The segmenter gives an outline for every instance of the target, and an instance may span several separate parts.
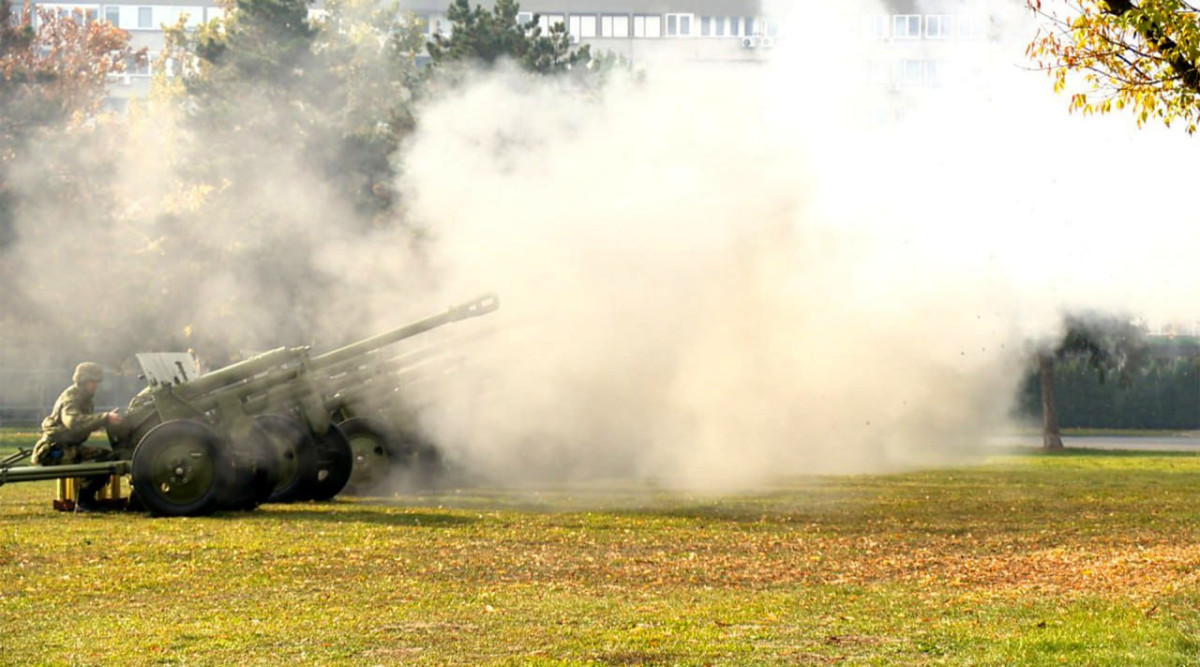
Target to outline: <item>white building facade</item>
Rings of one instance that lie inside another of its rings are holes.
[[[815,17],[804,12],[802,3],[775,5],[789,7],[792,22],[802,24],[790,30],[779,17],[767,13],[761,0],[527,0],[520,3],[522,21],[531,22],[536,14],[543,30],[556,23],[564,23],[576,44],[589,44],[595,53],[615,52],[639,64],[666,58],[696,62],[757,63],[769,58],[773,50],[794,31],[799,37]],[[979,0],[890,0],[881,2],[858,2],[859,25],[836,27],[887,49],[872,56],[864,66],[864,76],[887,86],[938,85],[945,81],[958,44],[986,39],[989,22],[985,5]],[[152,2],[81,3],[57,0],[35,3],[36,7],[67,13],[83,20],[106,20],[130,34],[133,49],[148,49],[149,61],[130,65],[125,73],[114,78],[111,94],[114,107],[120,107],[122,99],[148,95],[155,57],[163,45],[163,28],[184,19],[190,27],[223,16],[223,9],[211,0],[156,0]],[[446,14],[451,0],[398,0],[399,11],[417,16],[428,35],[449,33],[451,26]],[[495,0],[475,0],[471,4],[491,9]]]

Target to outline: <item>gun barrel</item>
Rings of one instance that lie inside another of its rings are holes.
[[[180,396],[191,398],[208,394],[235,384],[244,382],[256,376],[281,367],[289,363],[296,363],[302,359],[307,349],[303,347],[295,348],[280,347],[204,375],[177,386],[176,391]]]
[[[486,314],[494,311],[499,307],[498,297],[493,293],[489,293],[467,302],[451,307],[444,313],[426,318],[391,331],[380,334],[312,358],[310,364],[313,369],[321,369],[337,365],[366,353],[444,325],[461,320]]]

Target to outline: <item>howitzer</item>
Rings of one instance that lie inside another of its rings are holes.
[[[263,502],[331,498],[341,492],[353,475],[356,458],[350,439],[334,421],[338,392],[351,391],[357,382],[368,382],[404,355],[383,358],[387,347],[444,325],[489,313],[498,308],[498,298],[490,293],[441,313],[314,357],[306,346],[278,348],[206,374],[197,374],[187,355],[138,355],[149,385],[132,400],[121,425],[109,431],[117,461],[72,466],[5,468],[0,482],[96,474],[130,474],[133,494],[143,507],[156,514],[171,516],[196,516],[224,508],[250,509]]]
[[[420,468],[421,479],[431,478],[439,469],[429,465],[441,459],[431,447],[416,448],[413,444],[421,441],[414,423],[415,411],[406,388],[428,374],[452,364],[454,356],[450,353],[465,341],[465,337],[455,337],[386,359],[376,353],[310,371],[309,381],[318,388],[320,400],[315,414],[329,417],[350,445],[352,462],[350,479],[345,486],[345,492],[360,494],[369,493],[377,488],[377,483],[389,478],[398,470]],[[289,383],[247,401],[244,408],[250,413],[270,413],[273,405],[296,403],[311,390],[297,383]]]

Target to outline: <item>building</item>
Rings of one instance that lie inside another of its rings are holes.
[[[663,58],[696,62],[761,63],[789,33],[780,18],[766,13],[762,0],[526,0],[520,3],[520,20],[532,21],[535,13],[543,29],[562,21],[577,44],[590,44],[594,52],[615,52],[637,63],[648,63]],[[885,47],[864,61],[863,73],[870,81],[891,87],[938,85],[954,78],[952,60],[959,44],[986,39],[990,21],[981,0],[888,0],[861,4],[862,11],[849,11],[859,24],[833,27],[839,34],[855,34],[867,43]],[[84,20],[107,20],[130,34],[132,47],[157,54],[163,45],[163,25],[174,25],[182,16],[190,27],[223,16],[223,10],[214,0],[154,0],[147,2],[88,3],[53,0],[35,3],[39,7],[79,16]],[[120,107],[127,98],[147,96],[155,63],[151,61],[133,64],[113,81],[111,106]],[[446,12],[451,0],[399,0],[399,10],[419,17],[427,34],[448,33],[451,28]],[[473,0],[471,5],[494,6],[494,0]]]
[[[86,21],[105,20],[130,34],[130,46],[136,51],[144,48],[151,55],[148,61],[127,63],[126,71],[113,77],[109,91],[108,107],[121,111],[130,98],[148,97],[154,64],[154,55],[162,50],[164,39],[163,26],[173,26],[184,16],[187,25],[193,27],[223,15],[223,9],[211,0],[154,0],[153,4],[129,3],[122,2],[113,4],[57,1],[53,2],[33,2],[36,8],[67,14]]]
[[[651,61],[663,55],[695,61],[750,62],[761,61],[781,36],[778,22],[762,14],[758,0],[528,0],[521,2],[521,20],[531,21],[536,13],[543,29],[560,22],[566,24],[574,42],[591,45],[596,52],[613,51],[637,62]],[[195,26],[223,15],[223,9],[213,0],[153,0],[146,2],[93,3],[52,0],[35,3],[35,7],[65,13],[86,21],[105,20],[130,33],[133,49],[145,49],[152,55],[148,62],[134,63],[112,81],[110,106],[120,108],[128,98],[147,96],[155,65],[153,56],[164,44],[163,26],[175,25],[183,17],[187,26]],[[398,8],[421,19],[427,34],[448,33],[451,26],[445,15],[451,0],[400,0]],[[494,5],[494,0],[475,0],[472,5],[482,4],[486,9]]]

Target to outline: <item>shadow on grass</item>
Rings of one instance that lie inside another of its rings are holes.
[[[1061,457],[1122,458],[1126,458],[1195,457],[1200,456],[1200,451],[1170,450],[1101,449],[1067,447],[1059,450],[1034,449],[1025,453],[1032,456]]]
[[[398,513],[383,511],[384,506],[366,506],[359,508],[353,505],[329,503],[306,506],[299,510],[297,506],[267,505],[257,510],[241,512],[219,512],[214,517],[237,520],[266,521],[291,523],[298,522],[338,524],[363,523],[367,524],[429,528],[440,528],[474,524],[478,519],[459,515],[428,512],[412,512]],[[270,511],[274,507],[286,508],[281,511]]]

